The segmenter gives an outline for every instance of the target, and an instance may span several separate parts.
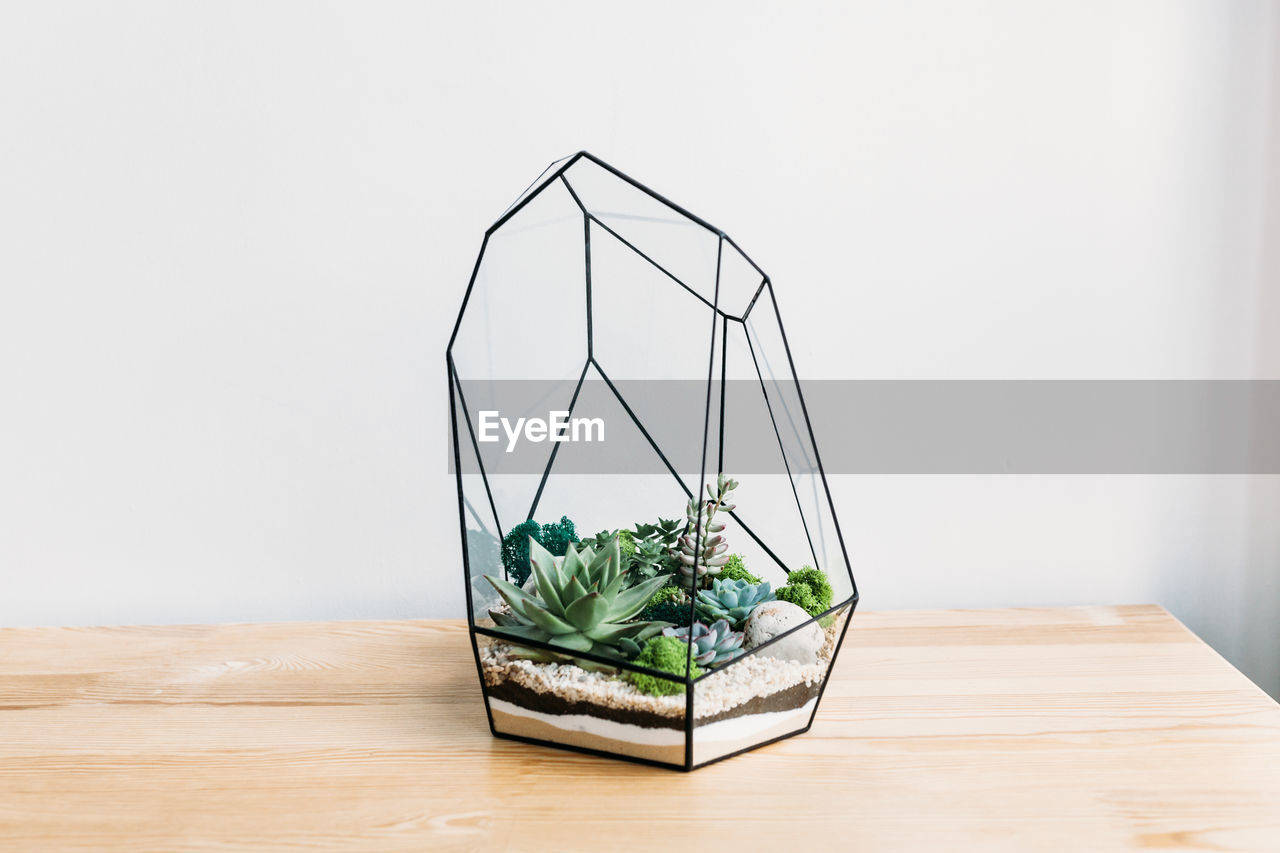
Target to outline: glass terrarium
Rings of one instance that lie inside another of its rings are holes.
[[[491,730],[499,736],[688,770],[809,729],[858,596],[770,279],[724,232],[584,151],[551,164],[487,231],[448,346],[453,466],[457,479],[470,632]]]

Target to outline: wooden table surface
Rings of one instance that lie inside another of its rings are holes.
[[[1158,606],[857,613],[811,733],[687,774],[494,739],[488,731],[465,627],[459,622],[419,621],[160,627],[10,629],[0,630],[0,849],[369,849],[714,851],[824,849],[1043,850],[1187,849],[1280,851],[1280,707],[1159,607]]]

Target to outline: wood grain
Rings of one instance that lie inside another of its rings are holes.
[[[1157,606],[857,614],[812,732],[688,775],[493,739],[488,731],[465,627],[454,621],[0,630],[0,849],[140,850],[295,849],[623,850],[790,850],[798,848],[870,850],[1280,850],[1280,707]]]

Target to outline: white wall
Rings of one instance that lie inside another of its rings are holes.
[[[818,5],[596,4],[30,3],[0,6],[0,625],[444,616],[462,613],[453,481],[446,475],[443,348],[484,228],[549,160],[586,147],[729,230],[774,277],[789,327],[806,328],[796,354],[803,375],[853,378],[1280,378],[1280,7],[1274,2],[876,3]],[[1280,691],[1280,477],[848,477],[835,482],[867,608],[1160,601],[1271,691]]]

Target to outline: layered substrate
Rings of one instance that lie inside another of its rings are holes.
[[[499,732],[683,766],[686,759],[686,695],[653,696],[640,692],[629,682],[615,674],[591,672],[569,663],[540,663],[513,656],[513,646],[490,639],[481,649],[481,662],[495,728]],[[815,663],[802,664],[766,656],[768,648],[719,669],[694,684],[693,764],[700,764],[806,728],[809,723],[838,638],[840,619],[826,629],[825,640]]]

